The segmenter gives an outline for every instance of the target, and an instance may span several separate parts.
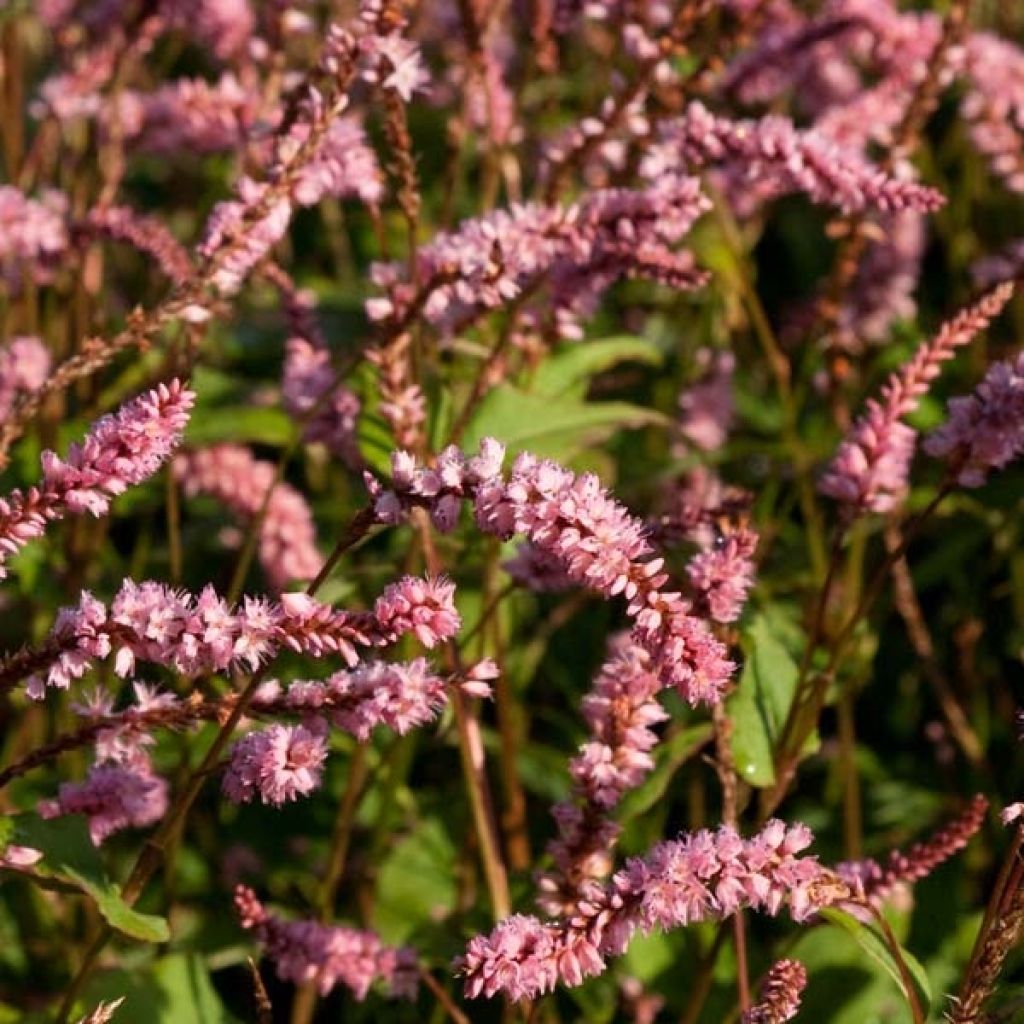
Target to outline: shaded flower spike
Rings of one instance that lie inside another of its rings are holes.
[[[791,960],[781,960],[773,965],[766,977],[761,989],[761,1001],[742,1014],[741,1024],[782,1024],[794,1018],[798,1012],[801,994],[807,983],[807,971],[801,963]]]
[[[1002,284],[945,323],[934,337],[920,346],[910,361],[890,376],[881,393],[881,400],[868,399],[867,409],[847,435],[819,485],[821,492],[839,501],[851,518],[868,511],[883,512],[892,508],[904,494],[917,433],[901,420],[918,407],[919,401],[939,373],[942,364],[952,358],[957,349],[969,343],[1003,309],[1014,291],[1011,284]],[[931,453],[947,454],[974,436],[982,437],[982,444],[1013,433],[1012,416],[1008,430],[987,431],[982,426],[975,436],[969,423],[984,421],[984,416],[972,417],[979,407],[977,399],[968,399],[948,426],[928,448]],[[995,384],[991,406],[994,423],[1004,421],[1004,392],[1012,392],[1014,387]]]
[[[973,394],[950,400],[948,420],[925,440],[925,451],[931,456],[946,459],[958,483],[967,487],[980,487],[991,470],[1004,467],[1024,453],[1024,351],[1012,359],[992,365]]]
[[[83,442],[70,448],[65,461],[48,449],[40,455],[43,475],[39,485],[24,492],[16,490],[0,502],[0,578],[5,574],[3,562],[30,540],[42,534],[48,522],[70,515],[88,512],[99,517],[108,511],[111,499],[155,473],[179,443],[196,396],[176,379],[127,403],[116,414],[106,416],[96,422]]]
[[[278,480],[275,465],[268,461],[255,459],[248,448],[237,444],[222,443],[180,455],[175,459],[174,470],[188,495],[207,494],[219,501],[245,522],[250,522],[262,513],[259,529],[259,557],[268,581],[274,589],[280,589],[292,581],[307,581],[315,577],[324,562],[316,546],[316,533],[311,510],[304,496],[288,483]]]
[[[744,184],[756,184],[768,197],[789,192],[805,192],[813,201],[836,206],[845,213],[865,211],[935,210],[946,202],[936,189],[888,175],[853,150],[840,146],[822,132],[798,130],[788,118],[771,116],[756,120],[735,121],[712,114],[699,102],[692,102],[682,116],[661,123],[658,142],[649,149],[641,169],[646,176],[655,177],[671,168],[690,172],[704,166],[723,164],[740,175]]]
[[[411,949],[386,947],[375,933],[342,926],[328,926],[313,920],[285,921],[267,911],[251,889],[240,885],[235,889],[234,903],[243,928],[254,931],[268,958],[273,961],[279,978],[296,984],[313,983],[323,996],[340,984],[350,990],[357,1001],[364,1000],[375,982],[382,982],[390,995],[396,998],[414,999],[417,991],[418,977],[416,957]]]

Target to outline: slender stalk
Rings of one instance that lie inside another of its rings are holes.
[[[359,743],[351,760],[346,787],[338,808],[329,845],[328,859],[317,900],[317,918],[324,923],[330,919],[344,872],[356,812],[369,772],[367,743]],[[299,986],[291,1010],[291,1024],[309,1024],[313,1017],[319,996],[317,985],[314,981]]]
[[[423,982],[430,990],[446,1013],[456,1024],[471,1024],[470,1020],[456,1005],[448,992],[433,975],[431,971],[422,965],[419,970],[419,976]]]
[[[907,965],[900,946],[888,922],[879,910],[870,903],[865,902],[862,906],[871,912],[881,931],[891,954],[897,965],[908,1002],[912,1013],[914,1024],[925,1024],[925,1015],[921,1006],[915,983]]]
[[[457,730],[463,776],[468,796],[483,869],[495,921],[507,917],[511,911],[507,872],[504,864],[485,764],[485,754],[479,723],[465,694],[457,687],[453,689],[451,702]],[[429,521],[419,508],[414,518],[420,537],[428,570],[434,576],[442,575],[443,568],[434,544]],[[459,667],[459,649],[453,642],[445,646],[445,656],[454,671]]]

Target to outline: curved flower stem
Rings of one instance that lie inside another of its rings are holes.
[[[208,775],[212,773],[231,739],[236,727],[255,697],[260,686],[269,674],[270,662],[251,676],[198,766],[192,773],[155,832],[145,843],[123,887],[122,898],[130,907],[137,901],[162,862],[168,845],[182,826]],[[56,1017],[58,1024],[64,1024],[70,1017],[75,1002],[89,978],[99,956],[113,934],[112,928],[104,923],[86,954],[68,988]],[[332,567],[342,555],[365,535],[373,521],[364,508],[354,518],[338,542],[327,564]],[[324,571],[305,590],[311,597],[327,577]]]
[[[429,969],[421,965],[419,969],[419,977],[436,998],[439,1004],[456,1024],[471,1024],[470,1019],[459,1009],[446,989],[437,980]]]
[[[907,965],[900,946],[888,922],[879,909],[869,902],[865,901],[861,906],[869,911],[877,923],[891,954],[896,963],[901,977],[904,990],[915,1024],[925,1024],[925,1015],[921,1006],[915,983]]]

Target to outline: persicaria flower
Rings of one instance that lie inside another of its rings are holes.
[[[39,812],[45,819],[70,814],[84,814],[88,819],[92,841],[98,845],[115,832],[131,827],[140,828],[154,824],[164,816],[168,807],[168,786],[165,780],[152,772],[148,764],[128,766],[109,761],[92,766],[84,782],[61,784],[57,799],[40,803]]]
[[[230,753],[228,767],[223,778],[222,789],[234,803],[248,803],[257,795],[263,803],[277,806],[309,794],[319,786],[324,762],[327,756],[326,728],[314,718],[307,724],[293,726],[274,723],[265,729],[250,733],[236,743]]]
[[[801,995],[807,983],[807,972],[801,963],[791,960],[781,960],[774,964],[768,973],[762,986],[760,1002],[742,1014],[741,1024],[784,1024],[795,1017],[799,1009]]]
[[[724,623],[735,621],[739,617],[753,582],[754,572],[753,558],[759,537],[751,527],[738,525],[716,535],[709,546],[691,559],[686,570],[692,586],[698,598],[698,607],[705,609],[713,620]]]
[[[127,403],[115,415],[105,416],[95,423],[83,443],[70,446],[66,461],[47,449],[40,455],[43,474],[39,485],[24,492],[16,490],[0,502],[0,576],[5,574],[2,562],[31,539],[42,534],[47,522],[72,514],[89,512],[97,516],[107,513],[111,499],[155,473],[168,458],[180,440],[196,395],[175,379]]]
[[[356,427],[361,405],[358,397],[339,382],[327,349],[304,337],[295,336],[287,340],[282,383],[282,397],[285,408],[294,418],[304,420],[304,437],[307,442],[324,444],[328,450],[351,466],[358,466],[361,461],[356,436]]]
[[[914,410],[945,362],[952,358],[956,350],[970,342],[1001,310],[1012,294],[1012,284],[1003,284],[944,324],[933,338],[921,345],[907,364],[891,376],[882,390],[881,401],[869,399],[866,413],[861,416],[841,444],[833,461],[820,483],[819,490],[842,503],[848,515],[855,516],[866,511],[884,512],[892,508],[905,492],[917,432],[900,420]],[[943,440],[932,444],[941,448]]]
[[[700,832],[658,844],[644,857],[632,858],[606,885],[589,884],[572,913],[546,921],[518,914],[500,922],[490,934],[473,938],[456,964],[470,998],[501,993],[514,1000],[532,999],[561,983],[574,986],[604,970],[606,956],[622,955],[635,933],[678,927],[705,920],[720,920],[747,906],[774,915],[788,902],[791,915],[798,921],[849,895],[849,888],[810,857],[801,855],[812,839],[809,829],[772,820],[756,835],[746,840],[729,828]]]
[[[1002,468],[1024,453],[1024,352],[1012,359],[992,365],[972,395],[952,399],[949,404],[948,420],[924,442],[928,454],[948,461],[958,483],[968,487],[982,486],[990,470]]]
[[[374,982],[381,981],[390,995],[396,998],[414,999],[418,985],[418,972],[415,954],[410,949],[386,947],[374,933],[341,926],[328,926],[312,920],[286,921],[267,911],[251,889],[239,885],[235,891],[235,905],[243,928],[254,931],[268,958],[273,961],[279,978],[297,984],[314,983],[321,995],[325,995],[340,983],[350,990],[358,1001],[364,1000]]]
[[[0,419],[6,418],[11,411],[16,397],[20,394],[33,391],[42,386],[48,375],[52,360],[48,349],[39,338],[32,336],[20,336],[14,338],[0,349]]]

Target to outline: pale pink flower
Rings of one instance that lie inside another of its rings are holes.
[[[250,733],[235,743],[229,754],[229,764],[222,781],[223,792],[235,803],[248,803],[257,795],[263,803],[278,806],[311,793],[320,785],[323,765],[327,756],[326,730],[318,720],[312,719],[308,724],[291,726],[275,723],[262,730]]]
[[[294,417],[305,421],[304,438],[311,443],[321,443],[350,466],[357,466],[361,463],[356,436],[357,421],[361,407],[359,398],[338,381],[336,372],[332,366],[329,352],[306,337],[291,337],[287,342],[282,383],[282,395],[285,408]]]
[[[758,542],[758,534],[751,527],[741,525],[716,534],[711,544],[692,558],[687,565],[686,571],[697,598],[696,605],[705,610],[713,620],[724,623],[733,622],[739,617],[753,583],[755,569],[753,558]]]
[[[678,428],[685,442],[705,451],[715,451],[725,443],[734,417],[734,382],[735,358],[731,352],[717,352],[702,348],[696,357],[702,373],[700,378],[681,393],[678,400],[679,411]]]
[[[791,960],[781,960],[774,964],[769,971],[761,988],[759,1002],[743,1013],[741,1019],[741,1024],[784,1024],[795,1017],[799,1009],[801,995],[807,983],[807,972],[801,963]]]
[[[44,383],[48,376],[52,360],[48,349],[37,336],[18,336],[0,348],[0,421],[8,416],[18,395],[36,390]]]
[[[44,192],[38,200],[28,198],[16,187],[0,184],[0,277],[10,290],[19,291],[25,279],[41,285],[50,282],[59,260],[68,248],[68,239],[66,226],[67,200],[63,194],[54,191]]]

